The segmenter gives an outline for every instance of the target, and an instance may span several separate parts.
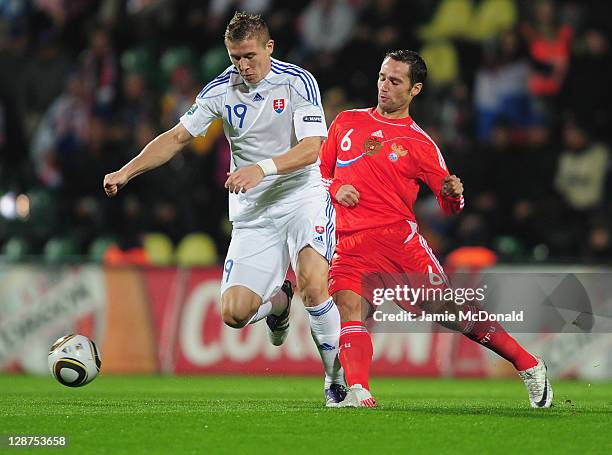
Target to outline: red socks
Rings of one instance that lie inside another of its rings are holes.
[[[537,365],[538,359],[528,352],[513,338],[504,329],[497,321],[466,321],[462,330],[465,336],[495,352],[502,357],[511,362],[518,371],[522,371]],[[476,313],[483,310],[474,306],[466,306],[466,310]]]
[[[341,323],[338,357],[344,370],[346,382],[349,387],[358,384],[369,390],[369,371],[373,353],[373,348],[370,336],[362,321],[349,321]],[[528,352],[512,337],[506,331],[497,321],[466,321],[462,329],[465,336],[491,350],[512,363],[519,372],[537,366],[538,359]],[[476,313],[482,309],[471,306],[465,308]]]
[[[364,388],[369,390],[369,370],[373,354],[373,348],[370,336],[362,322],[358,321],[349,321],[341,323],[341,329],[339,343],[339,351],[338,356],[341,364],[344,370],[346,382],[349,387],[355,384],[361,384]]]

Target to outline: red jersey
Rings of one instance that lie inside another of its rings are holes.
[[[463,196],[457,198],[441,196],[442,181],[449,173],[439,148],[423,130],[409,117],[398,119],[388,119],[378,114],[374,108],[365,109],[344,111],[337,116],[330,127],[327,140],[323,144],[320,154],[322,176],[333,200],[339,187],[344,184],[352,184],[360,194],[359,201],[354,207],[348,208],[336,203],[336,228],[339,234],[348,234],[353,232],[392,224],[404,220],[416,221],[413,208],[419,189],[419,181],[423,182],[432,190],[445,214],[459,213],[464,205]]]

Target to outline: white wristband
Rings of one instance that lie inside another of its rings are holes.
[[[274,159],[266,159],[260,161],[256,163],[262,170],[264,174],[264,176],[267,176],[277,174],[277,168],[273,160]]]

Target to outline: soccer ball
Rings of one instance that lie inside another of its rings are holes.
[[[101,364],[100,355],[94,342],[85,336],[76,334],[71,334],[60,338],[51,346],[48,357],[48,364],[52,374],[61,384],[70,387],[79,387],[87,384],[97,377],[100,370]]]

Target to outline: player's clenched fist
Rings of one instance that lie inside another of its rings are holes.
[[[444,178],[441,191],[442,196],[458,197],[462,195],[464,189],[460,179],[455,175],[449,175]]]
[[[347,184],[339,187],[338,191],[336,192],[335,199],[342,205],[346,207],[354,207],[358,203],[359,197],[359,192],[351,185]]]
[[[237,170],[237,171],[231,173],[227,173],[228,177],[224,185],[230,192],[234,193],[245,192],[260,183],[264,176],[263,171],[259,165],[252,165]]]
[[[116,196],[118,192],[127,182],[127,178],[121,171],[118,171],[108,174],[104,177],[103,187],[105,192],[108,197],[112,197]]]

